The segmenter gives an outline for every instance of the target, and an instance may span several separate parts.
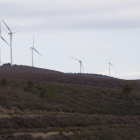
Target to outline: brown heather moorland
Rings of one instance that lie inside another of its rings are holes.
[[[6,77],[9,82],[4,85],[0,84],[0,140],[139,140],[140,138],[140,80],[123,80],[110,78],[92,77],[88,76],[64,74],[60,72],[24,66],[2,66],[0,69],[0,79]],[[132,93],[129,97],[123,94],[123,86],[127,83],[133,87]]]

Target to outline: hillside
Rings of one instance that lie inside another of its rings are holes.
[[[100,74],[96,74],[88,73],[69,73],[67,74],[76,75],[83,76],[94,77],[107,78],[114,78],[114,77],[109,76]],[[115,79],[119,79],[117,78],[115,78]]]
[[[7,64],[3,64],[0,68],[0,71],[4,71],[7,72],[5,71],[12,72],[20,72],[35,73],[57,73],[61,74],[60,73],[62,74],[62,72],[52,70],[40,68],[28,66],[18,65],[13,65],[12,68],[10,63],[5,63]],[[68,74],[73,75],[84,76],[95,77],[108,78],[112,78],[114,77],[105,76],[107,75],[96,74],[82,73],[65,73]]]
[[[0,71],[11,72],[22,72],[37,73],[62,73],[57,71],[45,69],[41,68],[39,68],[28,66],[18,65],[14,65],[11,67],[12,66],[8,63],[9,64],[5,64],[0,67]]]
[[[133,139],[137,140],[140,139],[140,80],[125,80],[105,78],[94,77],[75,75],[66,74],[58,72],[52,72],[48,70],[48,72],[35,72],[37,68],[31,68],[33,72],[29,71],[22,71],[20,66],[16,66],[12,67],[12,69],[16,69],[17,67],[21,70],[1,71],[9,66],[4,66],[0,68],[0,79],[5,76],[8,80],[8,84],[4,86],[5,85],[0,85],[0,139],[5,140],[52,140],[99,140],[118,140],[127,139],[125,140]],[[123,85],[128,83],[134,88],[132,92],[133,97],[129,98],[124,96],[122,92]],[[22,66],[22,69],[27,69],[27,67]]]

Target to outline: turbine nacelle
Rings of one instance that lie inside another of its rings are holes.
[[[7,34],[12,35],[15,33],[20,32],[21,31],[17,31],[15,32],[11,32]]]

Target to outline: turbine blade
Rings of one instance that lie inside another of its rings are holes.
[[[0,21],[0,37],[1,35],[1,19]]]
[[[111,63],[110,64],[115,68]]]
[[[103,63],[105,64],[101,64],[101,66],[109,64],[110,63]]]
[[[29,49],[25,51],[28,51],[32,48]]]
[[[71,58],[79,61],[78,59],[68,56]]]
[[[83,68],[83,72],[84,74],[84,70],[82,62],[81,61],[82,70]]]
[[[33,35],[33,49],[34,47],[34,33]]]
[[[88,55],[89,53],[81,60],[81,61],[85,59]]]
[[[3,22],[11,33],[12,33],[12,32],[5,22],[4,22],[3,18],[2,20]]]
[[[42,57],[43,57],[34,47],[33,49]]]
[[[111,62],[112,56],[111,54],[109,62]]]
[[[15,31],[17,32],[13,32],[13,34],[19,32],[21,31]]]
[[[10,46],[5,39],[1,36],[2,40],[3,40]]]

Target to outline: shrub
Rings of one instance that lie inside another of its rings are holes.
[[[58,95],[57,90],[55,85],[53,84],[54,85],[49,85],[49,87],[48,88],[43,90],[40,95],[41,97],[46,99],[50,101],[56,101],[58,99]]]
[[[25,86],[24,89],[24,91],[29,91],[29,90],[28,86]]]
[[[122,91],[124,96],[130,99],[131,97],[132,99],[132,93],[133,87],[128,84],[126,84],[123,86],[123,90]]]
[[[30,79],[28,81],[28,86],[32,88],[34,85],[34,81]]]
[[[2,77],[4,78],[1,78],[0,82],[2,86],[4,86],[8,84],[8,79],[6,77]]]
[[[41,90],[44,88],[42,86],[40,82],[37,86],[38,89]]]
[[[28,85],[24,87],[24,91],[32,91],[32,89],[34,85],[34,81],[30,79],[29,79],[27,83]]]

